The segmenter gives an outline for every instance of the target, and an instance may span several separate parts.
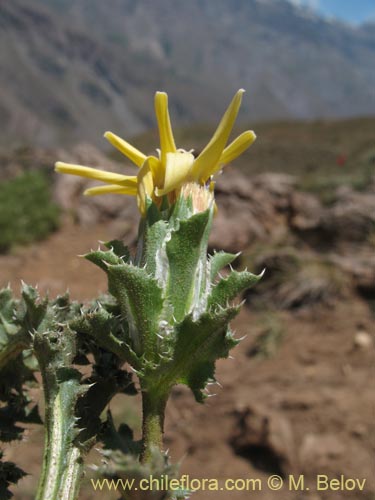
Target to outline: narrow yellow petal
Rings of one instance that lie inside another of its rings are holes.
[[[137,186],[122,186],[112,184],[108,185],[90,188],[84,191],[84,195],[91,196],[106,194],[120,194],[133,196],[137,196]]]
[[[227,146],[224,150],[220,158],[220,164],[226,164],[232,162],[236,158],[242,154],[247,148],[251,146],[254,141],[255,141],[256,137],[255,133],[252,131],[246,131],[239,135],[229,146]]]
[[[176,148],[172,130],[169,112],[168,107],[168,95],[164,92],[156,92],[155,97],[155,111],[158,125],[160,141],[161,157],[161,161],[163,165],[165,165],[166,157],[167,153],[173,152],[172,153],[176,152]]]
[[[246,131],[239,136],[228,146],[224,150],[221,156],[217,165],[210,170],[207,171],[207,178],[221,170],[224,165],[231,162],[243,153],[246,149],[252,145],[256,138],[255,132],[251,131]]]
[[[80,165],[69,164],[61,162],[57,162],[55,165],[55,171],[60,173],[69,174],[92,179],[104,182],[120,184],[125,182],[125,185],[130,182],[136,183],[136,176],[127,176],[120,174],[109,172]]]
[[[164,178],[164,168],[161,163],[161,161],[157,158],[153,156],[150,156],[147,158],[150,169],[152,173],[154,185],[156,186],[160,186],[163,184]]]
[[[212,138],[193,164],[192,174],[194,181],[202,182],[210,176],[206,174],[216,166],[222,154],[231,132],[240,107],[244,90],[240,89],[235,95],[220,122]]]
[[[137,202],[139,210],[143,216],[146,214],[146,197],[152,198],[153,196],[154,187],[152,171],[150,165],[150,158],[147,158],[140,170],[137,177],[138,182],[137,185]]]
[[[174,190],[190,179],[190,174],[192,166],[194,162],[194,158],[193,154],[186,152],[178,152],[174,153],[168,153],[166,157],[166,166],[164,184],[162,189],[155,188],[155,194],[158,196],[162,196]]]
[[[116,148],[128,158],[136,165],[141,168],[147,157],[144,154],[124,140],[110,131],[105,132],[104,137]]]

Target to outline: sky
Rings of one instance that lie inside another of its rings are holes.
[[[375,0],[291,0],[296,4],[302,4],[307,5],[322,14],[340,19],[353,24],[358,24],[367,21],[375,21]]]

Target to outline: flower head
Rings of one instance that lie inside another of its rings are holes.
[[[103,135],[108,141],[128,158],[140,169],[137,176],[128,176],[83,166],[57,162],[54,169],[59,172],[91,178],[105,183],[105,185],[87,189],[84,195],[96,195],[112,193],[136,196],[139,209],[142,215],[145,215],[147,198],[152,199],[157,205],[161,204],[163,197],[167,196],[172,203],[185,185],[184,192],[190,192],[192,188],[186,185],[208,186],[207,189],[213,191],[209,181],[225,166],[245,151],[254,141],[256,137],[253,131],[245,131],[227,146],[227,143],[239,110],[244,90],[240,89],[235,95],[220,122],[212,138],[196,159],[192,153],[176,147],[172,129],[168,107],[168,95],[163,92],[155,92],[155,109],[160,139],[160,149],[157,156],[147,156],[124,140],[111,132],[107,132]]]

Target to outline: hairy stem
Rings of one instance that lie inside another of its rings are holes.
[[[163,444],[164,421],[165,411],[168,395],[151,394],[151,391],[142,391],[142,409],[143,413],[142,432],[142,444],[141,463],[147,463],[151,461],[153,449],[158,449],[162,452]]]
[[[36,500],[77,500],[83,470],[83,452],[76,439],[78,433],[76,411],[77,400],[82,391],[80,383],[80,373],[70,367],[75,350],[75,340],[71,332],[67,331],[61,333],[47,332],[43,334],[36,333],[34,339],[34,350],[39,363],[42,376],[45,402],[45,447],[43,465]]]
[[[81,456],[81,452],[71,441],[69,425],[74,424],[74,417],[70,415],[66,415],[66,405],[71,406],[69,403],[69,396],[62,387],[57,394],[51,394],[48,388],[44,383],[46,402],[45,425],[45,448],[42,472],[38,489],[36,500],[46,500],[58,498],[60,500],[76,500],[78,493],[78,484],[82,474],[83,462]]]

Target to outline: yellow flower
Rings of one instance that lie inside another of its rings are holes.
[[[160,149],[158,156],[147,156],[121,138],[111,132],[107,132],[103,135],[108,141],[134,163],[140,169],[137,176],[128,176],[83,166],[57,162],[54,169],[58,172],[81,176],[104,182],[107,185],[90,188],[85,191],[84,195],[97,195],[109,193],[123,194],[137,196],[138,207],[142,215],[145,215],[147,197],[151,198],[156,204],[160,204],[163,196],[168,195],[169,200],[173,201],[184,185],[192,183],[202,186],[207,186],[209,180],[225,166],[245,151],[254,141],[256,137],[253,131],[246,131],[237,137],[233,142],[226,146],[239,110],[244,90],[240,89],[233,98],[212,138],[196,159],[191,152],[176,148],[168,108],[168,95],[163,92],[155,92],[155,109],[160,139]]]

